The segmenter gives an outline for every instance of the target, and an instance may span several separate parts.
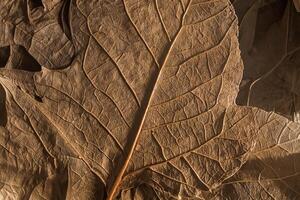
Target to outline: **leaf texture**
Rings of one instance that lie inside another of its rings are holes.
[[[4,199],[214,199],[235,199],[235,193],[242,199],[256,198],[264,191],[268,197],[281,199],[297,198],[299,138],[300,125],[276,114],[251,107],[236,106],[235,102],[243,72],[238,39],[238,22],[231,4],[228,0],[214,0],[150,1],[142,0],[88,1],[79,0],[75,1],[45,1],[33,10],[28,22],[20,12],[21,4],[30,8],[37,6],[34,2],[17,1],[11,4],[5,1],[3,10],[17,13],[7,14],[9,22],[21,18],[20,24],[28,23],[30,45],[25,44],[23,38],[17,34],[0,33],[4,46],[10,46],[10,55],[0,73],[5,116],[2,121],[0,147],[1,151],[0,194]],[[32,62],[36,61],[41,68],[24,67],[25,57],[23,52],[27,52]],[[18,23],[6,23],[16,30],[23,26]],[[58,13],[67,11],[62,17],[63,23],[59,23]],[[271,165],[284,165],[283,169],[274,169]],[[55,32],[50,35],[44,35],[49,28]],[[273,192],[274,185],[284,192]],[[9,5],[18,6],[14,9],[7,9]],[[284,159],[290,163],[285,166]],[[16,63],[12,57],[18,58]]]
[[[299,182],[300,178],[299,173],[299,164],[300,160],[299,153],[299,125],[273,113],[269,113],[260,110],[255,114],[260,119],[257,143],[251,154],[246,164],[232,177],[224,182],[221,188],[215,194],[210,196],[213,199],[236,199],[237,196],[240,199],[299,199]]]

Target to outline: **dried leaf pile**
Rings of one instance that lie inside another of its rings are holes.
[[[281,200],[300,199],[300,78],[300,24],[299,1],[276,0],[51,0],[0,0],[0,200],[93,200],[116,199],[129,200],[176,199],[180,200],[213,199],[276,199]]]

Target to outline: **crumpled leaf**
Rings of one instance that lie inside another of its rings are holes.
[[[66,4],[60,0],[45,0],[42,2],[38,0],[1,0],[0,5],[0,47],[15,46],[26,49],[38,62],[39,64],[51,69],[57,69],[69,65],[73,58],[75,49],[72,43],[68,37],[63,24],[61,26],[61,16],[66,14],[60,12],[65,10],[60,9]],[[17,58],[11,59],[10,68],[19,68],[18,65],[22,60]],[[18,54],[18,48],[11,48],[10,55]]]
[[[64,53],[52,64],[39,59],[40,55],[23,46],[41,66],[40,70],[30,70],[19,67],[12,67],[9,61],[0,72],[0,82],[4,90],[6,115],[1,127],[0,186],[0,195],[7,199],[208,199],[223,195],[223,190],[234,180],[244,179],[248,174],[247,168],[257,158],[263,161],[286,155],[268,150],[270,146],[286,142],[294,142],[296,147],[300,125],[273,113],[267,113],[256,108],[237,106],[235,102],[242,76],[243,68],[238,45],[238,31],[237,20],[232,6],[228,0],[208,1],[197,0],[183,1],[149,1],[123,0],[109,1],[102,0],[88,1],[79,0],[70,2],[68,11],[70,40],[76,52],[74,57]],[[64,49],[63,42],[57,41],[47,47],[47,55],[52,56],[58,46]],[[275,138],[276,132],[285,134],[277,140],[269,141],[268,134]],[[295,156],[298,149],[291,149],[287,155]],[[66,3],[59,1],[56,5],[64,5],[60,9],[65,10]],[[53,13],[57,17],[57,11],[53,8],[45,13]],[[65,62],[72,57],[72,63],[65,68]],[[58,29],[67,37],[66,28]],[[269,122],[278,121],[280,125],[275,126]],[[299,172],[296,168],[288,173],[294,174]],[[36,20],[44,19],[42,14]],[[274,174],[264,176],[274,178]],[[280,177],[286,174],[278,172]],[[265,148],[266,152],[258,153]]]
[[[299,34],[300,28],[299,26],[300,14],[296,12],[293,2],[287,1],[273,1],[266,3],[263,1],[254,1],[250,2],[240,1],[236,1],[234,4],[240,19],[241,32],[240,37],[242,55],[245,67],[243,80],[241,86],[241,90],[237,100],[239,104],[255,106],[284,115],[294,121],[299,122],[299,85],[298,76],[299,54]]]

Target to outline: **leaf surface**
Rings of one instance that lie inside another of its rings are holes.
[[[48,38],[41,33],[48,29],[49,21],[42,16],[56,16],[59,10],[69,10],[64,26],[54,22],[61,35],[53,33],[55,42],[48,46],[46,51],[34,53],[25,45],[20,45],[41,65],[41,69],[36,71],[11,64],[10,59],[0,73],[0,82],[3,88],[6,115],[1,125],[1,165],[0,179],[2,184],[0,193],[4,198],[25,199],[205,199],[222,194],[223,189],[234,180],[243,179],[243,172],[248,176],[247,167],[256,158],[262,160],[272,159],[278,154],[256,153],[263,149],[269,149],[269,141],[262,136],[271,132],[281,131],[279,126],[273,131],[274,125],[269,123],[270,117],[288,127],[284,129],[285,139],[289,141],[298,135],[299,125],[272,113],[267,113],[256,108],[237,106],[235,102],[243,72],[243,67],[238,46],[238,32],[237,19],[231,4],[228,0],[152,1],[121,0],[111,1],[88,1],[78,0],[67,3],[60,1],[42,1],[46,11],[35,20],[43,20],[39,32],[33,27],[33,38]],[[56,62],[45,62],[40,58],[41,54],[48,56]],[[21,50],[10,43],[10,49],[15,49],[10,56],[16,55]],[[288,155],[293,157],[298,150],[292,149]],[[62,50],[56,57],[52,57],[57,49]],[[77,50],[73,57],[72,49]],[[292,173],[298,173],[296,167]]]
[[[257,142],[246,164],[232,177],[224,182],[222,186],[211,196],[211,199],[234,199],[238,197],[242,199],[298,199],[300,195],[299,190],[300,171],[299,166],[300,159],[299,152],[299,125],[290,121],[285,118],[273,113],[269,113],[260,110],[255,114],[260,120]]]

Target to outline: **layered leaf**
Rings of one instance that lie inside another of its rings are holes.
[[[260,120],[259,125],[260,129],[258,133],[257,143],[250,156],[246,164],[231,178],[227,180],[213,196],[212,199],[236,199],[237,196],[240,199],[298,199],[300,196],[299,189],[300,173],[299,164],[300,160],[299,151],[300,153],[299,144],[299,125],[288,120],[273,113],[267,113],[263,111],[259,111],[255,114]]]
[[[296,149],[299,125],[277,115],[254,108],[235,105],[243,68],[238,45],[238,26],[232,5],[227,0],[207,1],[198,0],[182,1],[147,1],[125,0],[107,1],[103,0],[89,1],[78,0],[70,2],[68,18],[69,33],[63,26],[59,29],[66,37],[70,33],[70,40],[77,51],[70,65],[63,69],[67,56],[59,56],[54,64],[41,61],[39,55],[28,50],[29,54],[42,65],[41,71],[32,72],[14,69],[8,62],[0,72],[0,82],[4,89],[5,99],[5,115],[0,133],[2,138],[0,159],[1,165],[0,180],[3,184],[0,194],[5,198],[24,199],[206,199],[222,195],[223,189],[234,182],[252,174],[246,170],[258,160],[263,163],[277,157],[294,156],[298,151],[290,148],[288,153],[269,151],[271,145],[294,142]],[[50,13],[59,5],[61,9],[66,8],[65,2],[58,1],[55,5],[43,0],[45,9]],[[289,173],[275,172],[264,176],[271,178],[298,174],[298,167]],[[64,42],[57,41],[48,46],[51,58],[57,47],[64,49]],[[275,143],[267,137],[269,133],[274,139],[276,134],[282,135]],[[41,22],[41,31],[47,30],[47,22]],[[276,126],[269,121],[275,121],[282,123]],[[252,170],[264,170],[257,167]]]
[[[28,59],[28,53],[36,59],[40,65],[43,65],[48,68],[55,69],[69,65],[74,55],[74,47],[68,36],[68,29],[65,23],[69,23],[66,19],[68,12],[65,5],[69,0],[64,2],[60,0],[46,0],[42,1],[36,0],[4,0],[0,2],[0,48],[11,46],[10,53],[12,57],[7,64],[7,67],[30,70],[32,66],[24,65],[24,60]],[[33,67],[37,63],[32,63]]]
[[[289,1],[272,1],[268,3],[264,2],[256,1],[247,5],[242,1],[236,1],[235,5],[238,14],[240,18],[241,30],[240,38],[242,55],[245,67],[244,75],[238,100],[238,104],[257,106],[269,111],[274,111],[287,117],[294,121],[299,121],[299,83],[298,79],[299,75],[298,69],[299,63],[299,23],[300,15],[296,11],[294,5]]]

